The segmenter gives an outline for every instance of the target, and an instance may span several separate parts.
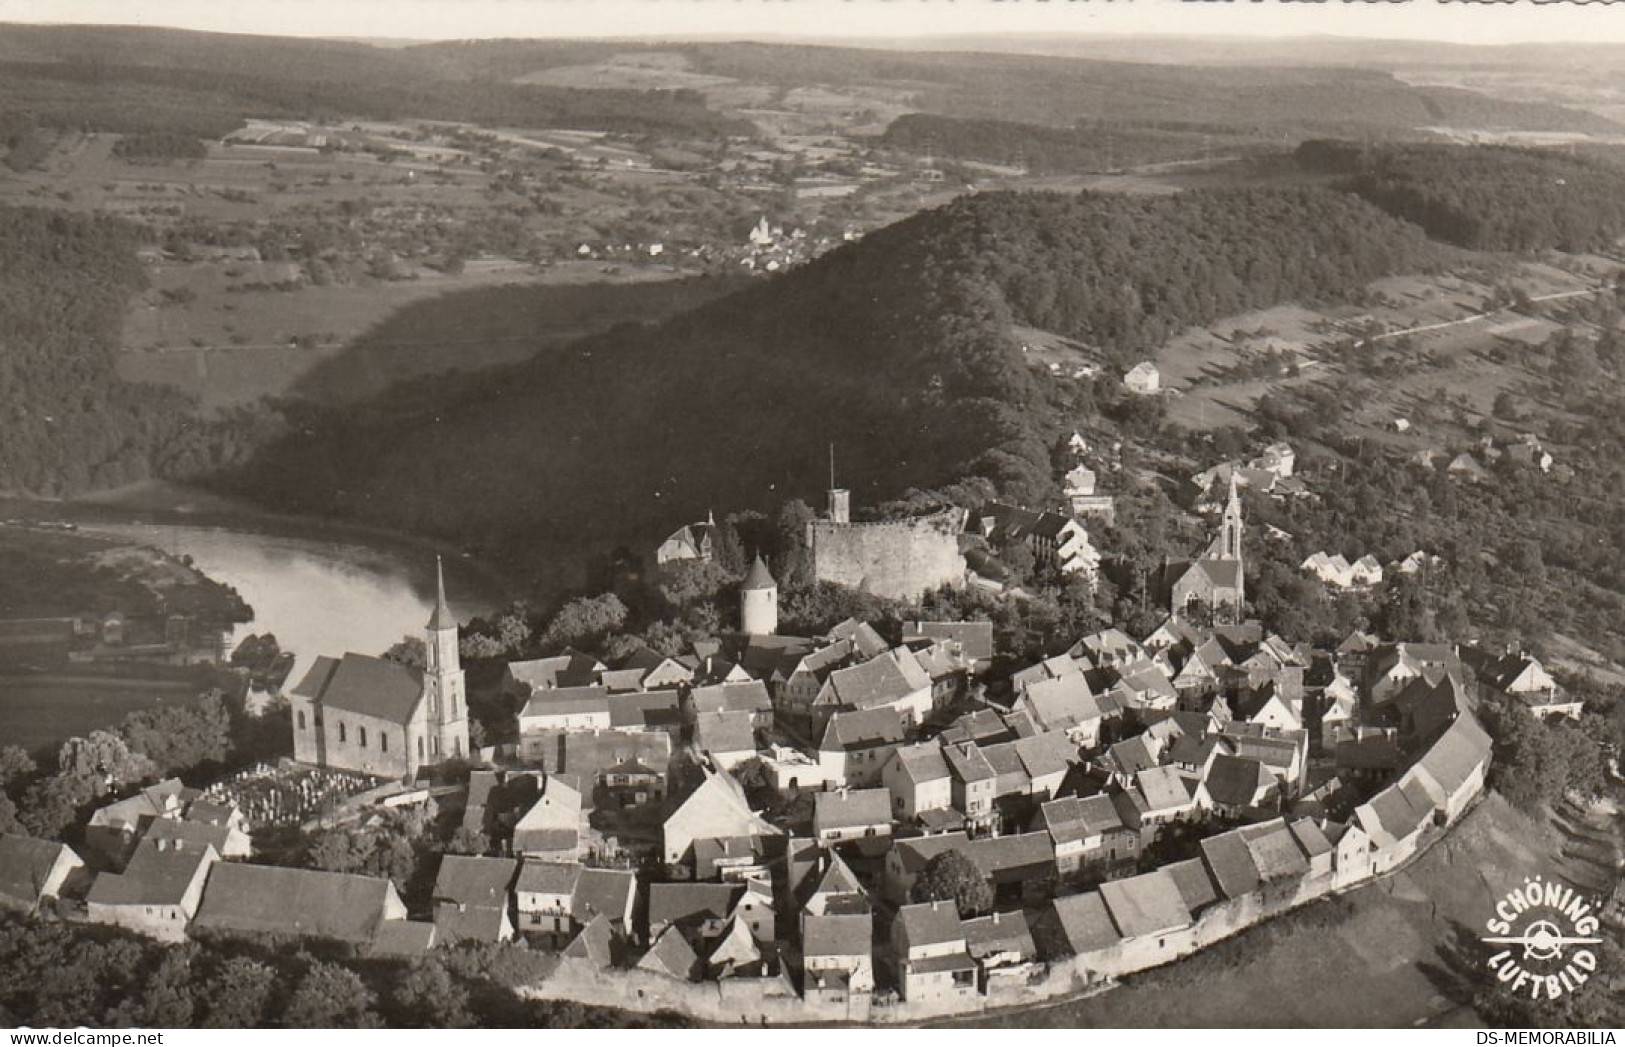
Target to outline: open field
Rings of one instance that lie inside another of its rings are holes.
[[[195,697],[207,684],[207,674],[192,673],[163,679],[56,674],[46,675],[0,676],[0,738],[31,750],[56,744],[68,737],[117,723],[126,713],[171,702],[185,702]]]
[[[1462,971],[1482,963],[1479,929],[1504,891],[1537,874],[1562,877],[1595,876],[1596,868],[1561,856],[1562,837],[1554,824],[1534,822],[1493,793],[1428,853],[1399,874],[1336,899],[1317,902],[1172,965],[1131,977],[1107,993],[1051,1007],[1017,1010],[959,1024],[988,1027],[1405,1027],[1415,1025],[1472,1026],[1478,1022],[1465,1001]]]

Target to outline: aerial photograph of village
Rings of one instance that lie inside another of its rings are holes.
[[[1619,1030],[1625,1006],[1625,9],[1389,4],[1365,12],[959,2],[938,21],[893,3],[515,0],[204,3],[0,0],[0,1025],[9,1029],[709,1029],[1254,1029]]]

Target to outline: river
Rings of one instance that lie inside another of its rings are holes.
[[[296,684],[318,655],[379,654],[406,635],[420,636],[434,605],[435,563],[430,552],[361,542],[352,537],[332,538],[292,537],[233,527],[99,521],[82,525],[84,532],[104,534],[153,547],[176,556],[187,555],[203,574],[236,590],[253,609],[254,619],[235,628],[234,641],[253,633],[274,633],[282,648],[297,656],[288,684]],[[455,558],[446,562],[448,601],[458,620],[489,612],[501,600],[490,592],[490,583]]]

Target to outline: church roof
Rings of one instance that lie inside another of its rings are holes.
[[[345,711],[398,723],[405,723],[410,719],[423,693],[422,676],[420,671],[383,658],[347,653],[340,659],[321,656],[291,693],[320,703],[324,708]]]
[[[776,583],[762,558],[758,555],[753,562],[742,585],[744,591],[776,589]]]
[[[429,630],[435,630],[456,629],[458,625],[457,620],[450,610],[445,593],[443,566],[437,555],[437,597],[435,607],[427,626]]]

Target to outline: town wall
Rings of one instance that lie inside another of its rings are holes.
[[[818,519],[807,526],[815,579],[844,585],[890,599],[915,600],[923,593],[947,585],[957,588],[964,584],[967,564],[959,548],[959,537],[964,527],[964,511],[956,508],[905,520],[845,524]]]

